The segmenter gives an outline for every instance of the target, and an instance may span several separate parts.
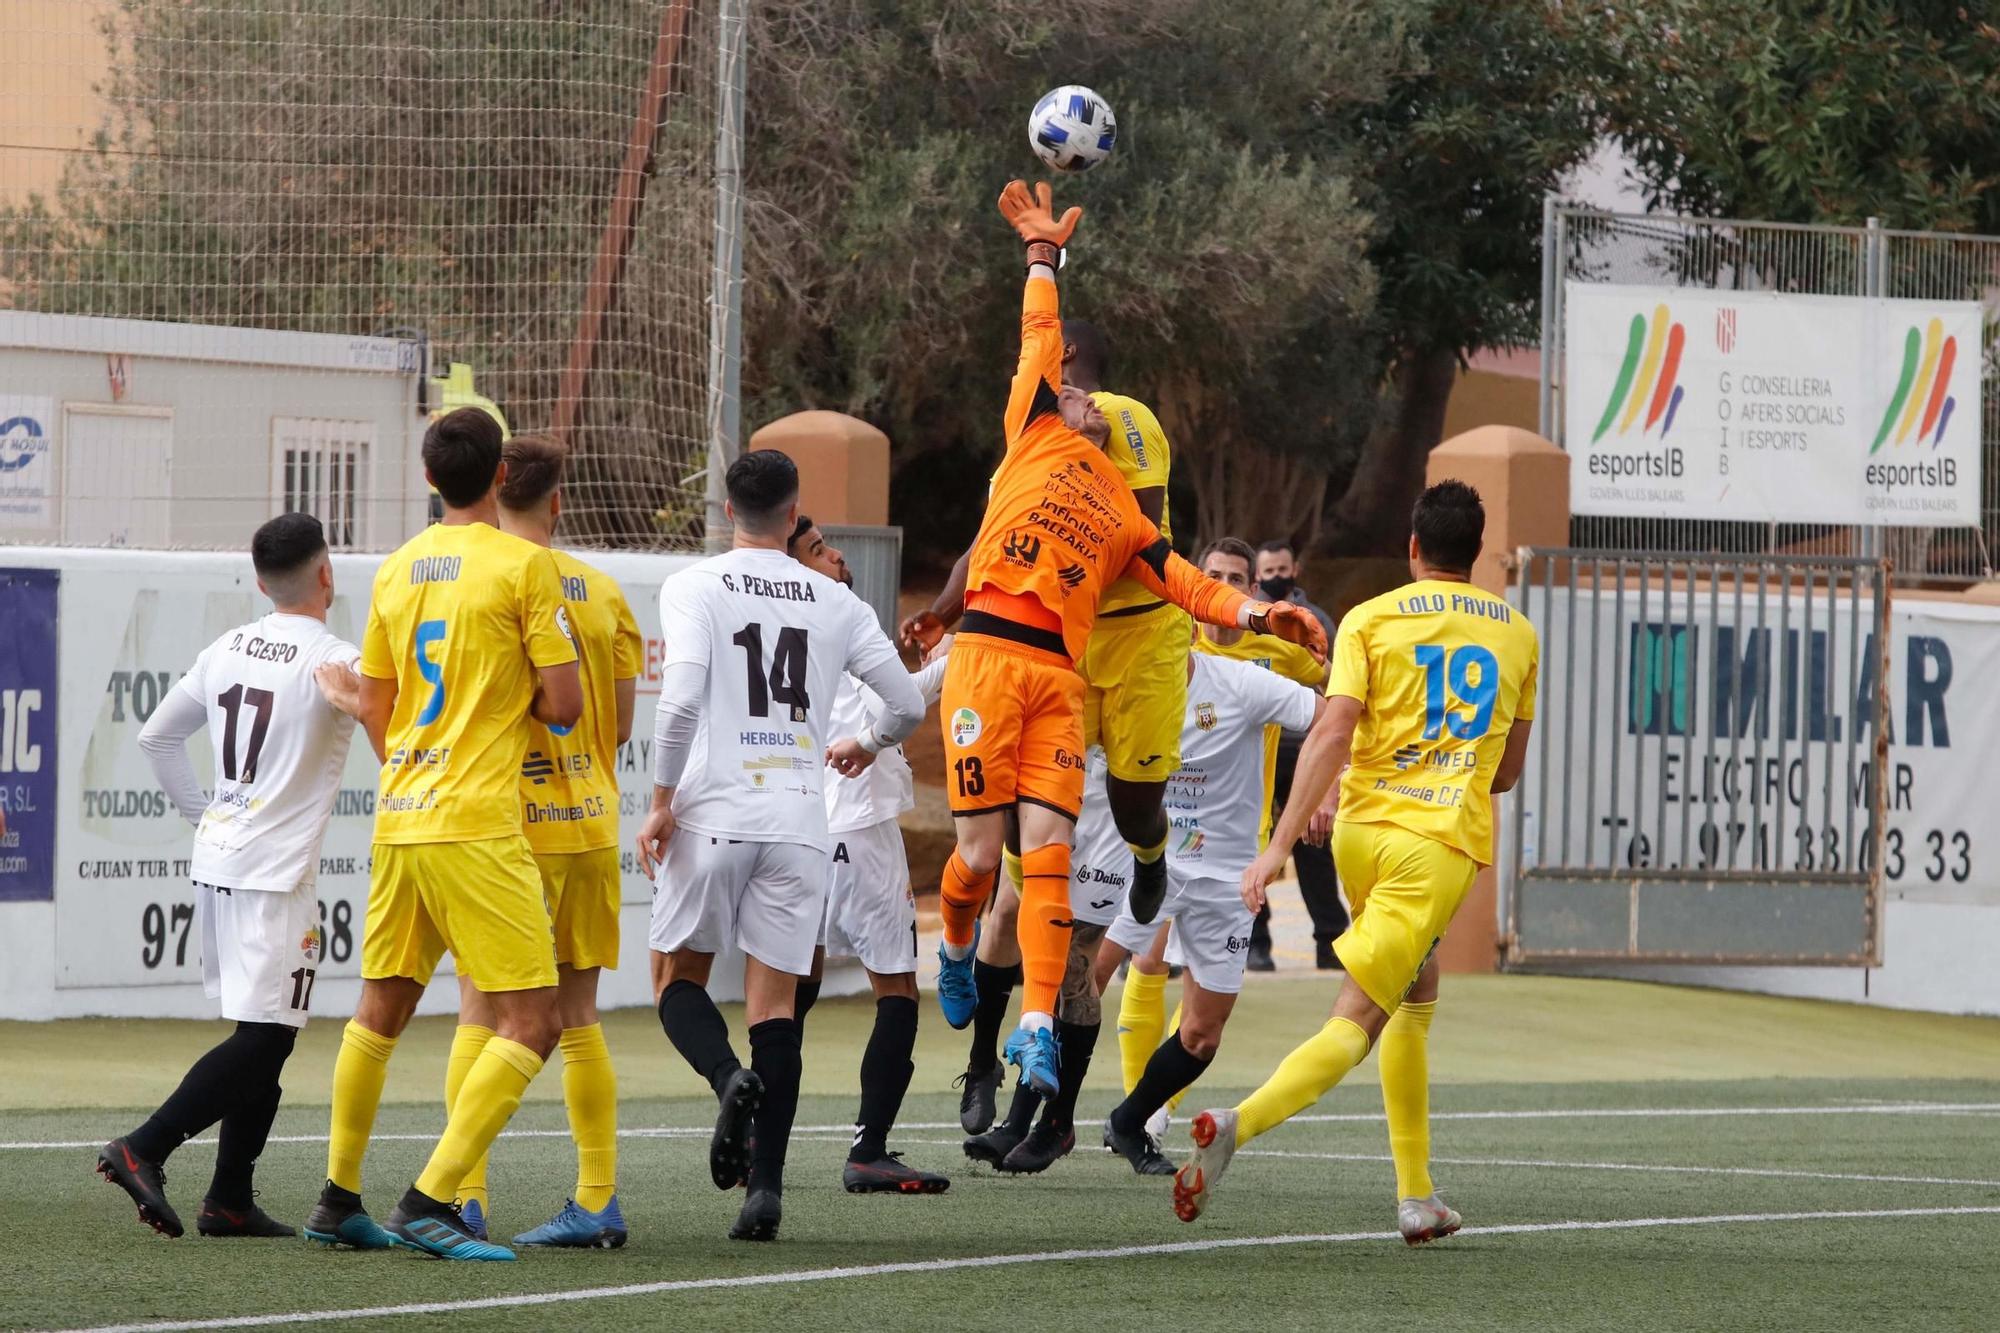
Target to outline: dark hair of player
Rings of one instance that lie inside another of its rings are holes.
[[[796,545],[806,534],[812,530],[814,523],[808,514],[800,513],[787,540],[786,550],[788,555],[796,555]]]
[[[251,556],[257,575],[268,581],[280,579],[303,570],[328,549],[321,521],[313,515],[293,511],[271,519],[257,529],[251,541]]]
[[[1073,363],[1079,372],[1100,383],[1110,377],[1111,355],[1108,338],[1098,326],[1087,320],[1067,317],[1062,323],[1064,341],[1073,349]]]
[[[482,408],[463,406],[432,421],[422,443],[422,460],[431,482],[447,506],[457,509],[467,508],[481,500],[490,490],[501,461],[503,439],[500,424]]]
[[[499,503],[510,511],[525,511],[542,502],[557,489],[564,477],[568,450],[561,440],[552,435],[540,433],[517,434],[504,445],[501,456],[507,470],[498,495]]]
[[[1421,559],[1432,569],[1468,575],[1482,547],[1485,516],[1481,499],[1474,488],[1458,480],[1445,480],[1428,487],[1419,498],[1412,512],[1412,527]]]
[[[1281,552],[1296,555],[1296,549],[1292,541],[1282,537],[1268,540],[1260,544],[1257,548],[1257,553],[1261,554]]]
[[[1231,536],[1225,536],[1212,541],[1202,550],[1196,564],[1203,567],[1211,555],[1220,554],[1241,559],[1245,562],[1247,570],[1254,574],[1255,562],[1255,552],[1245,540]]]
[[[763,536],[773,536],[784,522],[786,509],[798,499],[799,479],[795,462],[778,450],[747,450],[731,464],[726,475],[727,494],[738,526]]]

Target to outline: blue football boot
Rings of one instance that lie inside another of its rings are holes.
[[[628,1230],[615,1194],[601,1211],[592,1212],[583,1208],[573,1200],[568,1200],[551,1220],[534,1229],[514,1237],[514,1244],[525,1247],[553,1247],[613,1249],[623,1247],[628,1237]]]
[[[963,959],[954,960],[941,942],[939,951],[938,997],[945,1020],[954,1029],[965,1029],[973,1019],[978,999],[974,970],[980,927],[977,922],[971,947]]]
[[[1059,1090],[1059,1056],[1057,1039],[1051,1028],[1030,1029],[1024,1026],[1016,1029],[1003,1048],[1006,1059],[1020,1070],[1020,1082],[1043,1096],[1053,1098]]]

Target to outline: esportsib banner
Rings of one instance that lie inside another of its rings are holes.
[[[1931,526],[1977,525],[1980,521],[1982,313],[1979,303],[1572,283],[1565,286],[1564,446],[1572,458],[1572,512],[1587,515]]]
[[[53,897],[58,768],[58,574],[45,569],[0,569],[0,716],[0,810],[5,813],[6,831],[0,838],[0,901],[48,901]]]

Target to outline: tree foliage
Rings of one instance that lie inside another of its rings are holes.
[[[1857,225],[1872,215],[1897,228],[2000,233],[2000,6],[1963,0],[1847,0],[1834,4],[1784,0],[1746,6],[1721,0],[1643,0],[1606,7],[1600,18],[1629,77],[1605,85],[1608,127],[1620,137],[1654,206],[1697,215]]]
[[[1376,287],[1364,251],[1372,220],[1356,198],[1352,149],[1320,131],[1334,107],[1379,94],[1400,53],[1405,4],[1357,6],[1263,0],[1222,10],[1191,0],[1082,0],[1056,11],[1014,0],[973,7],[923,0],[886,7],[854,0],[765,0],[754,8],[749,180],[751,234],[746,383],[755,385],[752,420],[808,403],[852,411],[881,423],[898,446],[898,513],[914,528],[918,512],[937,525],[928,536],[948,549],[969,535],[1000,440],[998,426],[1018,332],[1019,248],[992,208],[1002,182],[1038,170],[1026,143],[1025,112],[1051,84],[1083,82],[1107,96],[1119,115],[1122,141],[1110,162],[1085,176],[1057,181],[1058,198],[1087,210],[1063,283],[1065,309],[1105,326],[1114,345],[1113,385],[1153,403],[1175,444],[1181,476],[1197,476],[1198,515],[1181,514],[1180,531],[1300,525],[1317,506],[1327,472],[1355,447],[1375,410],[1374,371],[1366,357],[1328,366],[1329,336],[1356,342]]]
[[[916,545],[951,550],[971,531],[992,460],[1017,331],[1019,250],[992,210],[1002,182],[1038,170],[1026,143],[1025,112],[1050,85],[1083,82],[1106,94],[1120,115],[1121,145],[1108,164],[1057,189],[1088,212],[1064,285],[1065,309],[1103,324],[1114,343],[1113,385],[1153,403],[1175,443],[1180,536],[1289,534],[1353,552],[1394,551],[1461,357],[1527,336],[1537,289],[1540,199],[1591,147],[1605,16],[1540,0],[1077,0],[1056,8],[1015,0],[750,0],[746,154],[746,426],[807,406],[849,410],[887,429],[896,446],[894,512]],[[541,425],[553,400],[658,21],[662,0],[571,6],[510,0],[415,15],[407,0],[117,0],[110,122],[97,150],[75,163],[54,206],[0,214],[0,283],[35,308],[357,333],[412,326],[464,358],[527,425]],[[672,377],[705,354],[709,126],[697,115],[670,120],[585,420],[586,480],[626,526],[686,502],[705,427]],[[684,74],[693,84],[714,77],[704,47]]]

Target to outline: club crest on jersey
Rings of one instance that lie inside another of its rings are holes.
[[[1041,550],[1041,539],[1032,534],[1017,531],[1009,534],[1002,546],[1003,557],[1011,564],[1031,569],[1038,560]]]
[[[951,733],[954,744],[962,748],[974,744],[983,732],[983,722],[977,712],[968,707],[962,707],[955,712],[951,720]]]
[[[1218,725],[1218,720],[1214,704],[1210,700],[1197,703],[1195,711],[1195,718],[1198,729],[1205,731],[1214,730]]]
[[[555,619],[557,627],[563,635],[573,643],[574,637],[566,611],[566,607],[558,605],[555,611]]]
[[[309,963],[316,963],[320,957],[321,947],[321,930],[317,927],[312,927],[304,936],[301,941],[301,953],[305,961]]]

